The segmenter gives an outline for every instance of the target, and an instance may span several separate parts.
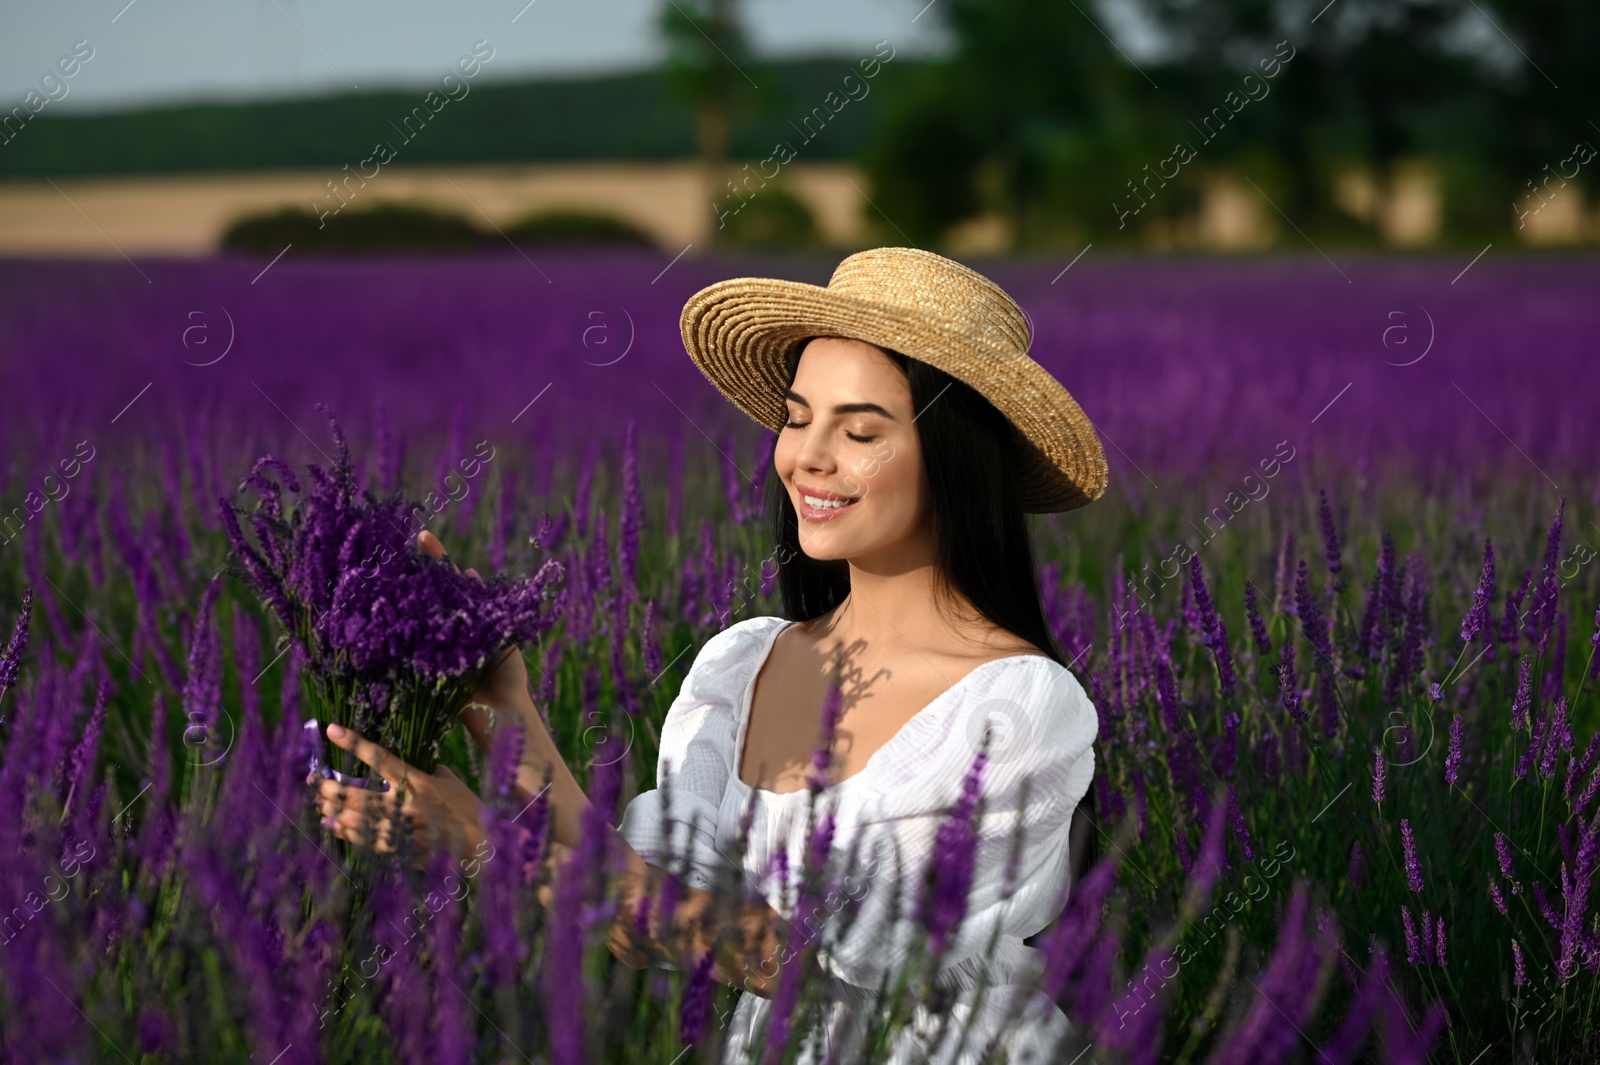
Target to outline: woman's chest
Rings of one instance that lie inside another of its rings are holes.
[[[811,662],[769,661],[755,680],[745,721],[737,770],[740,779],[749,786],[775,792],[790,792],[805,789],[814,755],[824,743],[824,708],[829,692],[828,675]],[[942,677],[923,678],[903,662],[871,669],[846,670],[841,679],[839,712],[831,745],[829,779],[837,784],[861,773],[875,755],[897,737],[912,718],[940,697],[949,685]]]

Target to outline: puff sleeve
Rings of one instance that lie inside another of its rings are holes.
[[[818,959],[831,976],[870,989],[903,966],[915,942],[927,938],[915,915],[938,827],[950,814],[988,726],[994,730],[980,789],[982,813],[976,825],[977,847],[966,913],[940,965],[946,969],[968,960],[979,965],[996,930],[1003,939],[994,957],[1001,971],[1032,951],[1019,941],[1045,927],[1058,914],[1070,881],[1068,842],[1071,817],[1092,780],[1098,720],[1094,705],[1070,670],[1050,660],[1032,656],[985,664],[991,668],[938,715],[911,723],[917,730],[908,743],[896,746],[877,785],[882,800],[861,814],[862,843],[856,917],[835,943],[824,933]],[[1006,873],[1019,824],[1023,833],[1011,893],[1006,896]]]
[[[743,693],[754,665],[754,643],[775,618],[755,618],[733,625],[711,638],[699,652],[661,726],[656,788],[639,793],[626,807],[618,830],[648,863],[679,873],[689,886],[710,890],[722,873],[736,865],[718,851],[715,840],[719,811],[733,769],[734,746]]]

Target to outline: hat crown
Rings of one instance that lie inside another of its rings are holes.
[[[1020,306],[992,280],[964,265],[930,251],[903,247],[885,247],[856,252],[840,262],[829,282],[827,289],[903,306],[926,322],[947,322],[951,330],[969,340],[976,335],[991,344],[1020,353],[1031,350],[1032,323]]]

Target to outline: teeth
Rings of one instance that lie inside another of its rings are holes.
[[[807,504],[815,508],[824,509],[838,509],[855,501],[853,500],[825,500],[817,497],[805,496],[803,494],[802,498]]]

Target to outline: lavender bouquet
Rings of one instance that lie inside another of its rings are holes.
[[[256,460],[239,490],[253,489],[259,498],[252,512],[220,499],[223,524],[232,548],[228,565],[283,623],[283,643],[299,645],[302,689],[308,713],[321,724],[339,723],[376,742],[427,773],[435,769],[443,742],[472,693],[500,655],[545,633],[556,619],[546,603],[545,589],[563,577],[561,565],[548,559],[533,578],[471,578],[416,548],[414,514],[428,515],[427,507],[406,503],[397,492],[382,500],[356,486],[345,436],[331,412],[318,405],[328,419],[336,449],[331,470],[309,464],[310,491],[302,493],[300,480],[285,462],[269,454]],[[323,774],[349,780],[362,769],[349,754],[322,739]]]

